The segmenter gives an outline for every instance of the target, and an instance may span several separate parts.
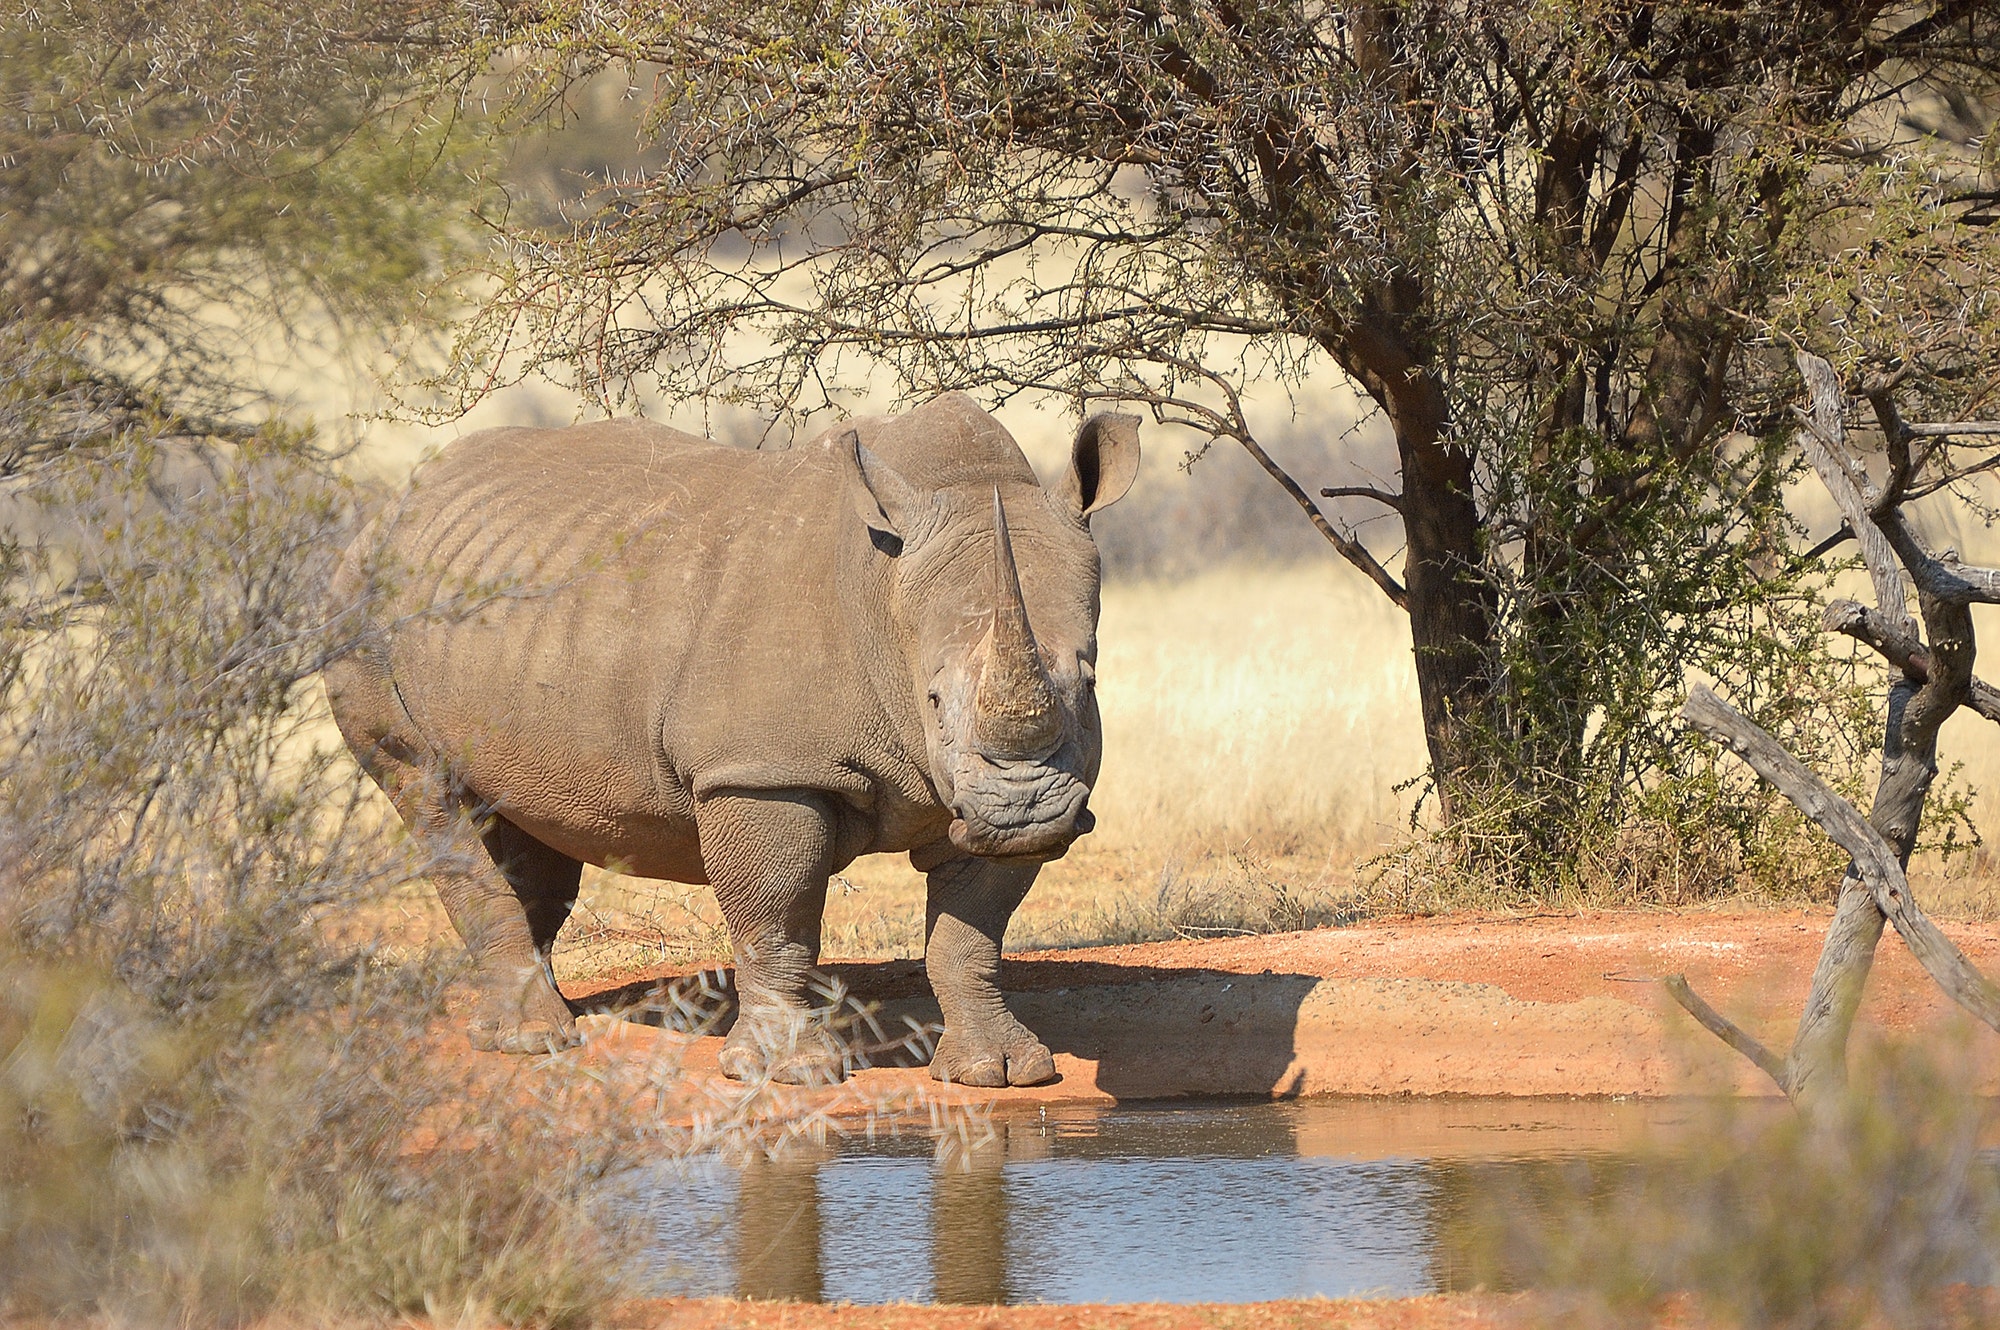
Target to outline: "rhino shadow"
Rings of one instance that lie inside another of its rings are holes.
[[[1311,975],[1268,971],[1252,974],[1043,958],[1004,958],[999,982],[1010,1009],[1056,1053],[1094,1064],[1094,1088],[1120,1101],[1192,1097],[1293,1098],[1301,1092],[1306,1074],[1298,1064],[1298,1033],[1303,1005],[1322,979]],[[822,999],[839,1001],[850,1015],[845,1022],[865,1066],[923,1066],[940,1026],[940,1013],[920,960],[831,962],[820,968]],[[572,1004],[579,1012],[609,1012],[652,1026],[709,1034],[725,1034],[735,1015],[734,975],[726,966],[679,974],[658,975],[596,992]]]

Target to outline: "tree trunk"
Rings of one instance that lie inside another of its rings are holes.
[[[1491,610],[1479,577],[1479,521],[1473,494],[1472,457],[1442,440],[1446,412],[1442,386],[1427,376],[1389,397],[1388,409],[1397,438],[1403,475],[1402,512],[1406,543],[1404,571],[1421,713],[1442,816],[1449,822],[1462,804],[1461,791],[1478,776],[1473,744],[1467,740],[1466,727],[1487,725],[1491,688],[1486,663],[1491,627]]]
[[[1405,536],[1404,592],[1410,621],[1421,712],[1441,816],[1448,824],[1464,805],[1461,794],[1480,779],[1477,748],[1467,729],[1490,727],[1491,682],[1488,667],[1493,618],[1489,592],[1481,576],[1481,525],[1474,494],[1473,457],[1446,440],[1449,410],[1444,384],[1424,321],[1422,283],[1403,276],[1386,282],[1370,303],[1374,308],[1353,323],[1321,332],[1316,339],[1338,365],[1360,385],[1386,414],[1397,439],[1402,485],[1398,508]]]

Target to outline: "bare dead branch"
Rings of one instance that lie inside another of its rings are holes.
[[[1904,424],[1904,431],[1914,437],[1935,437],[2000,435],[2000,422],[1990,421],[1963,421],[1955,422]]]
[[[1847,519],[1817,553],[1858,532],[1882,604],[1876,610],[1848,600],[1828,605],[1824,625],[1868,644],[1904,675],[1890,690],[1884,733],[1883,761],[1872,816],[1865,822],[1764,733],[1703,688],[1694,689],[1682,718],[1739,754],[1793,803],[1812,816],[1853,856],[1813,977],[1788,1058],[1775,1070],[1769,1053],[1710,1008],[1705,1015],[1683,981],[1673,995],[1708,1028],[1766,1071],[1807,1112],[1846,1084],[1846,1046],[1885,923],[1892,922],[1939,985],[1990,1025],[2000,1013],[2000,991],[1975,970],[1924,916],[1910,897],[1904,870],[1936,764],[1936,736],[1943,722],[1961,703],[2000,719],[2000,693],[1972,677],[1973,635],[1968,605],[1931,594],[1951,573],[1909,529],[1902,513],[1915,479],[1944,445],[1940,441],[1913,455],[1911,440],[1922,436],[1903,424],[1890,383],[1875,382],[1866,391],[1883,434],[1891,472],[1879,487],[1846,449],[1840,392],[1828,363],[1801,352],[1797,358],[1813,403],[1799,441]],[[1899,557],[1917,584],[1928,647],[1909,613]]]
[[[1913,682],[1923,684],[1930,680],[1930,654],[1927,648],[1913,636],[1899,632],[1881,613],[1850,600],[1836,600],[1828,604],[1823,617],[1824,626],[1829,630],[1850,636],[1874,649]],[[1985,718],[2000,722],[2000,690],[1975,677],[1971,684],[1966,705]]]
[[[1401,495],[1391,493],[1369,486],[1349,486],[1347,487],[1327,487],[1320,490],[1321,497],[1334,498],[1349,497],[1366,498],[1400,512],[1403,507],[1403,500]]]
[[[1662,976],[1660,982],[1680,1006],[1702,1025],[1763,1070],[1783,1091],[1790,1095],[1789,1072],[1786,1064],[1755,1038],[1735,1024],[1692,990],[1683,973]]]
[[[1794,356],[1809,393],[1811,403],[1798,442],[1839,508],[1849,529],[1854,533],[1874,585],[1880,611],[1897,621],[1901,631],[1915,637],[1917,626],[1907,610],[1907,593],[1890,541],[1872,520],[1865,473],[1846,452],[1843,397],[1838,379],[1829,361],[1801,350]]]
[[[1921,592],[1947,604],[2000,603],[2000,570],[1963,564],[1954,550],[1935,554],[1916,533],[1898,505],[1878,515],[1875,523],[1884,534]]]
[[[1829,602],[1823,615],[1823,626],[1828,630],[1852,637],[1871,647],[1914,682],[1921,684],[1928,680],[1928,652],[1915,636],[1904,632],[1884,615],[1852,600],[1841,599]]]
[[[1820,825],[1850,856],[1882,913],[1889,919],[1928,973],[1953,999],[1988,1026],[2000,1031],[2000,988],[1980,972],[1916,905],[1895,849],[1845,800],[1838,796],[1767,733],[1705,687],[1697,683],[1680,715],[1683,721],[1735,753],[1798,808]]]

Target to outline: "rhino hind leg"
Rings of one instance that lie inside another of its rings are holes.
[[[490,870],[473,858],[470,872],[440,882],[440,894],[457,928],[472,950],[482,992],[481,1003],[467,1029],[474,1049],[515,1053],[542,1053],[576,1046],[580,1041],[570,1007],[554,983],[551,960],[555,938],[573,908],[580,886],[581,862],[548,847],[500,816],[491,816],[481,830],[480,839]],[[474,945],[462,915],[480,932],[481,942]]]
[[[431,875],[437,893],[472,960],[479,997],[466,1031],[474,1050],[544,1054],[580,1043],[570,1008],[555,986],[548,962],[554,939],[575,901],[580,883],[581,863],[548,848],[499,816],[481,815],[470,797],[434,769],[392,756],[380,746],[372,754],[367,768],[391,797],[410,830],[440,847],[440,866]]]
[[[554,984],[548,961],[555,937],[574,904],[580,884],[581,863],[547,847],[501,817],[482,812],[473,796],[440,770],[402,703],[379,646],[339,658],[323,674],[332,716],[363,767],[391,799],[410,831],[443,849],[441,868],[432,875],[442,903],[471,955],[481,998],[467,1029],[474,1049],[539,1054],[579,1043],[571,1011]]]
[[[731,936],[739,1010],[720,1057],[723,1074],[737,1080],[764,1078],[790,1084],[824,1084],[844,1078],[844,1055],[837,1035],[807,1003],[807,987],[818,960],[827,884],[835,865],[835,814],[823,797],[807,792],[726,791],[701,800],[696,811],[703,862]]]
[[[943,1015],[944,1028],[931,1062],[932,1077],[950,1083],[982,1087],[1027,1086],[1055,1081],[1057,1072],[1051,1051],[1007,1009],[997,984],[1002,940],[1007,924],[1035,879],[1039,863],[960,857],[935,866],[928,875],[925,964]]]

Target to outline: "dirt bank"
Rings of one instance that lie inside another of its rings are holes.
[[[1449,1294],[1397,1299],[1319,1299],[1239,1305],[1168,1305],[1008,1307],[827,1306],[723,1300],[678,1300],[633,1304],[617,1324],[623,1328],[653,1330],[1521,1330],[1560,1325],[1618,1325],[1656,1330],[1703,1330],[1723,1324],[1705,1317],[1684,1298],[1671,1299],[1648,1315],[1613,1321],[1552,1301],[1517,1295]],[[1967,1294],[1960,1306],[1964,1318],[1952,1324],[1991,1325],[2000,1303],[1990,1292]],[[1866,1330],[1886,1330],[1881,1321],[1861,1321]]]
[[[1165,1305],[1034,1307],[824,1306],[714,1299],[665,1301],[632,1305],[618,1325],[649,1330],[1198,1330],[1496,1330],[1533,1324],[1521,1299],[1459,1294],[1385,1300],[1311,1300],[1225,1306]],[[1675,1318],[1662,1325],[1682,1324]]]
[[[1825,912],[1634,912],[1522,917],[1445,917],[1284,935],[1159,943],[1009,956],[1002,977],[1012,1008],[1056,1050],[1061,1079],[1054,1085],[1002,1093],[1008,1103],[1109,1102],[1192,1095],[1662,1095],[1693,1092],[1773,1093],[1771,1085],[1666,1003],[1654,977],[1679,971],[1714,1003],[1775,1046],[1787,1045],[1828,920]],[[1893,935],[1885,941],[1862,1013],[1862,1032],[1930,1030],[1967,1040],[1991,1090],[2000,1090],[2000,1036],[1968,1030]],[[889,1023],[938,1018],[918,962],[835,961],[826,968]],[[583,1021],[602,1058],[633,1057],[670,1040],[696,1075],[713,1075],[719,1037],[694,1038],[597,1015]],[[589,1005],[629,1001],[680,973],[662,970],[604,979],[571,994]],[[2000,925],[1947,925],[1976,964],[2000,963]],[[890,1093],[925,1083],[920,1068],[882,1067],[860,1072],[850,1091]]]

